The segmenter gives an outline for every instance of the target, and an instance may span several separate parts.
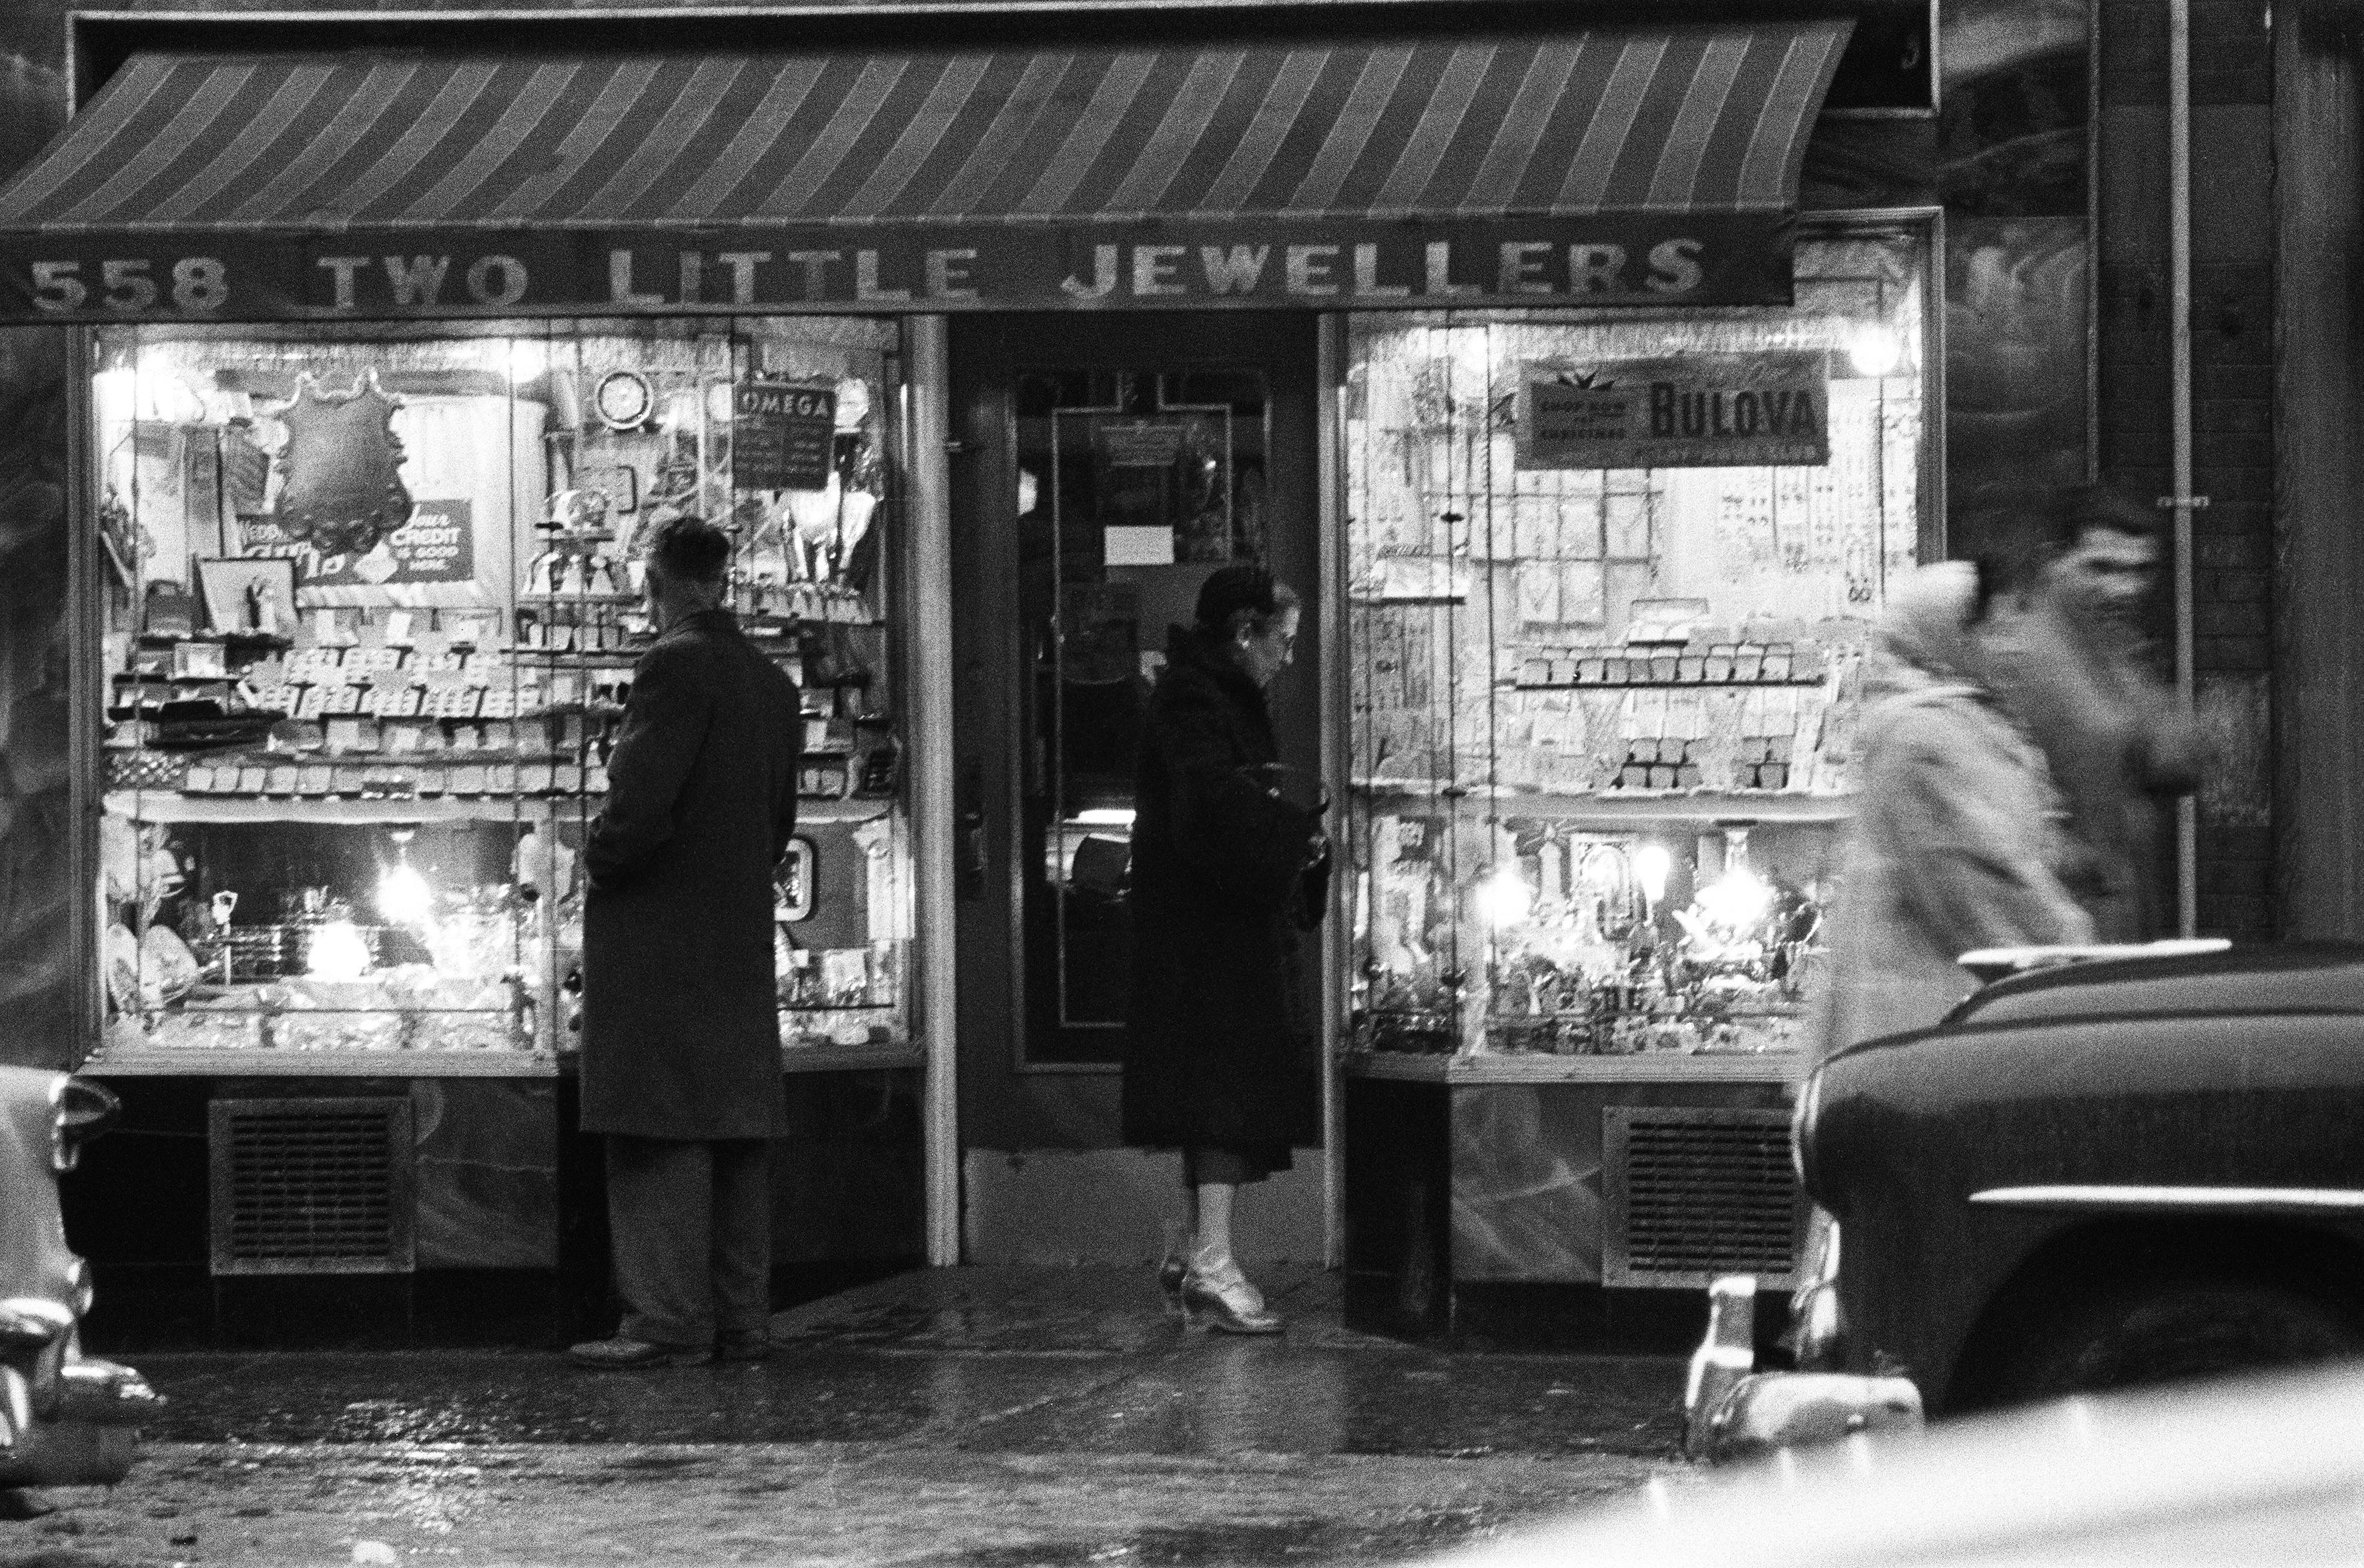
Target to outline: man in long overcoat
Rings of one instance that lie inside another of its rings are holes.
[[[574,1346],[569,1354],[583,1364],[619,1369],[762,1357],[766,1348],[770,1224],[768,1140],[785,1130],[774,950],[774,872],[794,829],[802,723],[794,683],[742,634],[722,601],[729,539],[701,520],[683,517],[660,526],[646,552],[648,595],[660,635],[637,664],[624,720],[608,762],[609,793],[585,842],[585,1005],[580,1071],[584,1130],[606,1134],[614,1278],[626,1310],[617,1337]]]

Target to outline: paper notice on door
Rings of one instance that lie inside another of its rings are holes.
[[[1115,526],[1104,528],[1104,563],[1108,566],[1149,566],[1173,564],[1176,560],[1174,529],[1164,526]]]

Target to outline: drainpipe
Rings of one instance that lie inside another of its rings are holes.
[[[2192,511],[2207,502],[2193,495],[2191,332],[2190,0],[2169,0],[2169,154],[2170,236],[2172,458],[2173,568],[2176,693],[2185,713],[2196,705]],[[2178,799],[2176,816],[2178,926],[2180,936],[2194,936],[2197,923],[2197,795],[2186,795]]]

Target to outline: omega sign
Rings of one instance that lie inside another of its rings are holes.
[[[1536,361],[1522,366],[1517,412],[1516,466],[1522,469],[1580,469],[1743,466],[1819,466],[1829,462],[1826,357],[1819,351],[1777,351],[1749,355],[1697,355],[1678,359],[1577,363]]]
[[[120,237],[149,254],[116,254],[102,236],[67,244],[34,234],[0,240],[0,295],[20,317],[60,319],[254,319],[835,309],[1103,308],[1296,305],[1360,308],[1431,307],[1476,302],[1645,306],[1785,303],[1790,298],[1789,233],[1777,214],[1692,214],[1593,219],[1458,223],[1325,220],[1076,226],[999,224],[923,230],[753,228],[671,236],[573,231],[206,235],[205,251],[165,250],[169,238]]]

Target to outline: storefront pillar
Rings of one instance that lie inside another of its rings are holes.
[[[916,931],[919,940],[918,1028],[924,1058],[923,1121],[927,1251],[930,1263],[943,1267],[960,1262],[960,1207],[954,924],[953,769],[952,748],[940,742],[916,747],[911,781],[916,848]],[[953,601],[949,456],[950,381],[947,320],[940,315],[907,318],[909,528],[912,595],[911,684],[915,734],[948,738],[953,728]]]
[[[1323,743],[1321,766],[1326,795],[1333,801],[1347,800],[1351,785],[1350,757],[1344,740],[1352,707],[1352,680],[1346,628],[1350,625],[1345,557],[1346,480],[1344,431],[1347,364],[1347,317],[1325,313],[1318,323],[1317,461],[1320,475],[1321,694]],[[1351,1025],[1347,1001],[1353,931],[1339,907],[1349,906],[1346,878],[1335,878],[1332,885],[1333,909],[1322,928],[1323,985],[1321,1037],[1325,1045],[1322,1098],[1325,1262],[1333,1270],[1344,1263],[1345,1224],[1345,1142],[1343,1133],[1344,1087],[1340,1057],[1329,1044],[1346,1038]]]

